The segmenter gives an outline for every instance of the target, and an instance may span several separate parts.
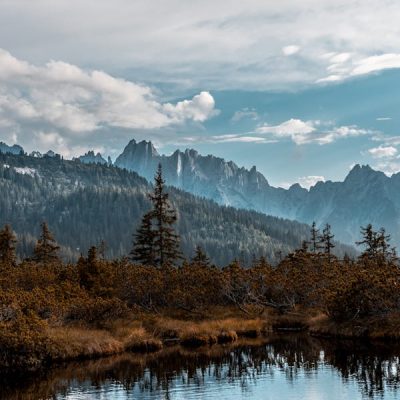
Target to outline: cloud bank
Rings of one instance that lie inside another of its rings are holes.
[[[278,139],[291,139],[295,144],[300,145],[311,143],[316,143],[320,145],[323,145],[331,143],[339,139],[372,134],[372,131],[371,131],[354,126],[343,126],[335,127],[317,120],[305,121],[293,118],[274,126],[266,124],[259,126],[255,133]]]
[[[183,0],[155,0],[148,2],[117,0],[112,2],[52,0],[0,1],[0,36],[4,47],[36,64],[46,62],[49,55],[82,66],[95,66],[119,76],[139,77],[140,81],[169,83],[184,88],[211,87],[215,89],[253,89],[290,88],[294,85],[334,81],[390,68],[399,68],[400,3],[393,0],[302,0],[282,0],[278,2],[254,0],[244,2],[240,0],[188,2]]]
[[[30,147],[46,150],[50,147],[66,156],[85,150],[85,146],[75,145],[84,139],[100,133],[112,135],[114,130],[156,130],[189,122],[200,123],[205,121],[216,113],[214,99],[209,92],[204,91],[189,99],[173,103],[159,101],[150,87],[114,77],[104,72],[96,70],[84,70],[74,65],[59,61],[51,61],[43,66],[37,66],[12,56],[9,52],[0,49],[0,134],[12,142],[19,142]]]

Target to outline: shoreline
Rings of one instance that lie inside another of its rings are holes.
[[[23,369],[33,371],[64,363],[98,359],[125,353],[155,353],[168,347],[177,346],[195,351],[200,348],[239,343],[243,341],[267,341],[277,335],[289,335],[304,334],[312,337],[329,340],[350,340],[360,342],[378,341],[386,344],[400,341],[400,335],[393,330],[397,325],[386,320],[367,320],[355,323],[336,324],[321,314],[315,317],[294,318],[289,319],[287,315],[279,316],[268,316],[261,318],[230,317],[217,319],[208,318],[198,321],[187,319],[177,319],[166,316],[147,314],[141,318],[128,321],[117,321],[99,328],[94,328],[87,326],[78,326],[48,327],[27,346],[17,347],[10,342],[9,346],[3,341],[0,351],[2,360],[0,371],[6,373]]]

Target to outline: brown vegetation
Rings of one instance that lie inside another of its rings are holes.
[[[0,233],[0,366],[8,368],[21,366],[34,368],[55,360],[92,357],[114,354],[124,351],[158,351],[164,342],[173,341],[189,346],[199,346],[233,342],[240,338],[257,338],[271,331],[304,330],[310,328],[313,334],[328,335],[397,338],[400,318],[400,271],[395,253],[390,247],[384,230],[375,233],[370,225],[362,230],[365,250],[358,260],[339,260],[330,252],[334,246],[329,225],[325,227],[321,241],[323,252],[319,252],[318,232],[313,224],[312,231],[311,252],[305,242],[302,248],[284,258],[275,268],[262,259],[256,260],[251,268],[243,268],[237,260],[223,268],[212,267],[200,248],[192,261],[176,267],[178,239],[172,230],[164,237],[167,228],[163,224],[170,225],[176,220],[175,215],[165,204],[168,195],[162,193],[162,179],[159,185],[160,212],[158,228],[163,234],[150,247],[150,253],[158,254],[156,265],[137,265],[126,259],[109,261],[99,257],[97,247],[91,247],[86,258],[81,256],[76,264],[64,264],[58,257],[58,246],[46,224],[42,224],[42,233],[35,248],[34,257],[18,263],[15,254],[15,236],[8,225]],[[149,251],[144,237],[140,250],[136,251],[136,259]],[[161,214],[168,211],[169,218]],[[156,235],[157,231],[152,230],[149,234]]]

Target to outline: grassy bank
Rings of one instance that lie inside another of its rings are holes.
[[[194,347],[235,342],[240,338],[260,338],[271,331],[271,327],[265,319],[258,318],[254,319],[241,317],[233,318],[210,319],[197,321],[188,319],[176,319],[166,316],[144,313],[122,320],[104,322],[98,327],[82,323],[63,326],[53,326],[42,323],[35,325],[29,320],[29,325],[21,326],[16,331],[14,326],[3,327],[0,333],[0,368],[5,369],[19,368],[36,369],[49,363],[71,360],[96,358],[126,352],[152,352],[157,351],[172,344],[180,344],[187,347]]]
[[[311,336],[362,339],[400,340],[400,317],[395,315],[388,318],[358,320],[340,323],[334,322],[320,312],[313,310],[303,313],[299,312],[283,315],[277,315],[273,313],[265,313],[261,316],[252,318],[231,308],[223,309],[219,308],[209,312],[217,317],[204,316],[200,319],[181,313],[180,317],[170,311],[163,313],[139,313],[128,318],[105,322],[96,327],[92,325],[83,323],[61,326],[38,323],[34,326],[30,320],[29,325],[14,331],[11,326],[0,331],[0,353],[2,369],[18,369],[23,368],[33,370],[52,363],[70,360],[79,360],[103,357],[127,352],[144,353],[156,352],[172,345],[180,345],[184,347],[195,348],[220,344],[234,343],[243,339],[252,341],[270,337],[274,333],[308,331]]]

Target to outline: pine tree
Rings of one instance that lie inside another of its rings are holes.
[[[144,265],[152,266],[156,265],[155,261],[154,234],[152,227],[153,210],[143,215],[140,227],[138,228],[137,232],[134,236],[134,244],[133,249],[130,254],[131,261],[136,261]]]
[[[201,265],[199,266],[209,267],[210,265],[210,260],[207,255],[204,251],[201,246],[198,245],[196,248],[194,257],[191,259],[192,264]]]
[[[378,246],[379,248],[378,239],[378,235],[376,231],[374,231],[372,225],[368,224],[365,228],[361,226],[361,230],[362,240],[355,243],[360,246],[365,246],[365,251],[361,254],[360,258],[376,259],[378,252]]]
[[[323,246],[324,253],[327,255],[330,261],[331,257],[332,249],[336,246],[333,242],[334,236],[331,232],[331,226],[328,224],[326,224],[323,230],[323,233],[321,238],[321,242]]]
[[[41,223],[41,228],[42,232],[35,246],[33,260],[41,263],[45,263],[58,262],[60,261],[58,254],[60,248],[57,244],[51,232],[50,231],[46,222]]]
[[[384,262],[393,260],[396,261],[397,257],[395,249],[391,247],[389,243],[391,239],[390,234],[386,234],[385,228],[381,228],[378,232],[373,230],[372,224],[368,224],[365,228],[361,227],[362,240],[355,243],[358,245],[362,245],[366,247],[360,257],[361,258],[366,258],[372,260]]]
[[[91,246],[88,251],[88,256],[87,261],[89,265],[94,265],[97,263],[98,259],[98,250],[96,246]]]
[[[311,252],[316,253],[321,249],[320,240],[320,234],[319,229],[316,228],[316,225],[315,220],[312,224],[310,232],[311,234],[310,240],[309,245],[310,243],[310,248]]]
[[[391,235],[386,233],[385,229],[382,227],[376,237],[377,242],[376,247],[377,245],[377,250],[378,256],[382,258],[385,261],[389,259],[390,257],[391,251],[391,247],[389,243],[391,239]]]
[[[15,251],[16,247],[15,247],[17,242],[16,237],[10,226],[11,225],[5,225],[3,229],[0,232],[0,261],[3,265],[12,266],[16,265],[16,255]]]
[[[154,192],[148,196],[153,204],[152,210],[144,215],[140,226],[135,237],[134,247],[131,253],[132,259],[147,265],[153,265],[161,267],[174,264],[178,260],[183,258],[179,248],[179,237],[175,232],[173,226],[177,220],[176,212],[172,207],[169,201],[169,196],[165,189],[165,182],[162,177],[162,171],[161,164],[159,164],[155,178]]]

